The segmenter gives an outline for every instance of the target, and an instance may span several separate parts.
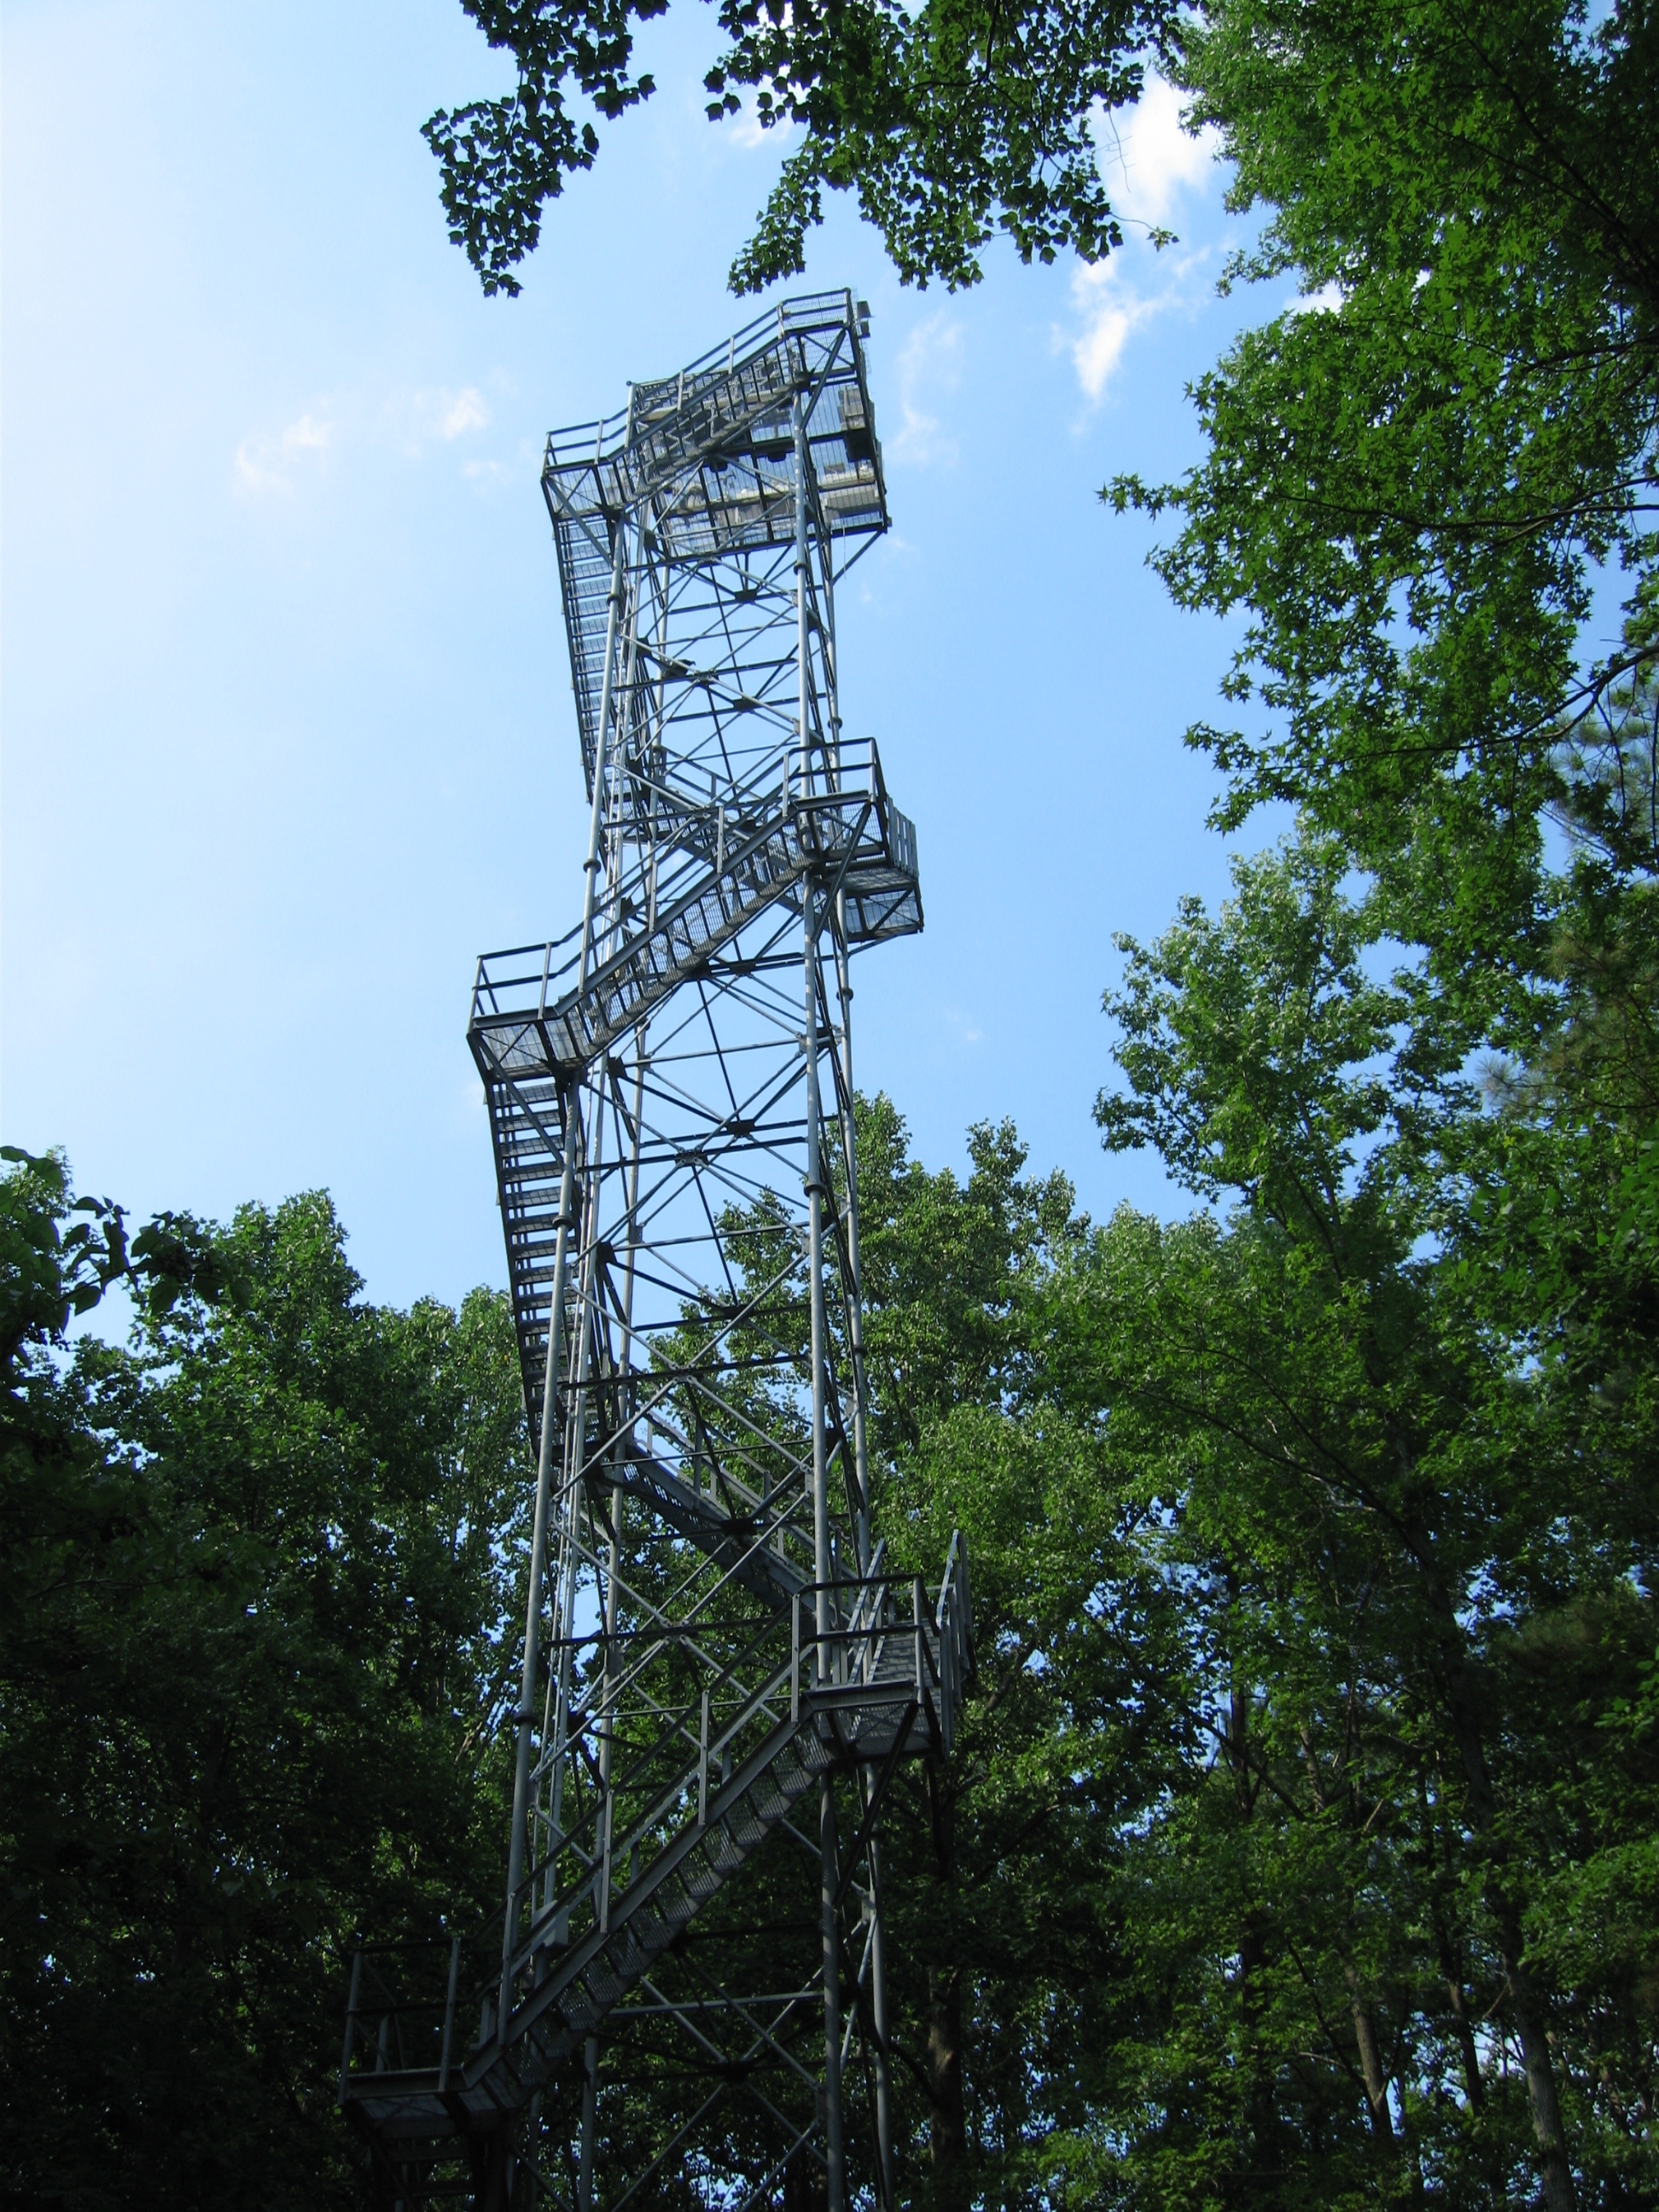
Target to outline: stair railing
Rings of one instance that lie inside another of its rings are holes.
[[[676,1741],[685,1750],[608,1856],[629,1876],[601,1896],[605,1867],[596,1833],[602,1799],[557,1844],[581,1862],[576,1875],[537,1909],[511,1963],[512,2009],[560,1975],[560,1954],[574,1954],[648,1902],[670,1846],[722,1820],[753,1783],[757,1756],[780,1757],[806,1726],[842,1759],[895,1755],[893,1735],[870,1736],[884,1713],[908,1732],[896,1749],[946,1756],[973,1666],[966,1549],[954,1536],[935,1599],[918,1577],[884,1571],[879,1549],[869,1575],[829,1583],[832,1626],[818,1630],[816,1585],[805,1585],[763,1625],[743,1653],[685,1698],[613,1789],[623,1796],[646,1781]],[[499,2017],[501,1911],[476,1936],[359,1948],[354,1954],[339,2083],[343,2103],[353,2079],[390,2073],[417,2075],[447,2091],[464,2061],[459,2021],[477,2021],[471,2057],[508,2038],[513,2019]],[[526,1875],[519,1897],[521,1912],[554,1863],[547,1854]],[[609,1708],[596,1702],[573,1717],[572,1738],[597,1727]],[[787,1625],[788,1645],[753,1676],[754,1662]],[[660,1627],[639,1632],[665,1646]],[[592,1828],[594,1848],[584,1851],[579,1839]],[[735,1699],[722,1711],[721,1696],[736,1686]]]
[[[795,751],[787,745],[769,755],[748,786],[728,790],[704,807],[691,808],[684,793],[676,797],[699,826],[696,845],[664,871],[659,850],[641,856],[606,895],[606,908],[624,933],[605,959],[591,968],[581,1000],[601,1004],[608,989],[651,941],[672,944],[677,928],[708,894],[730,883],[775,844],[780,868],[755,899],[768,896],[811,860],[878,859],[902,871],[915,868],[915,829],[888,799],[875,742],[842,741],[832,785],[805,790],[791,780]],[[471,1021],[475,1029],[512,1020],[557,1021],[568,1016],[579,998],[568,986],[580,971],[582,928],[579,924],[559,939],[481,956],[475,974]],[[752,902],[738,901],[722,915],[726,921]],[[643,915],[647,926],[629,930],[629,922]]]

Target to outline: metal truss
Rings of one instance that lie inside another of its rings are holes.
[[[591,817],[583,919],[565,938],[479,961],[469,1038],[486,1086],[537,1475],[505,1908],[482,1939],[360,1957],[354,1972],[340,2096],[372,2147],[382,2203],[564,2207],[892,2205],[893,2164],[878,1827],[888,1784],[904,1760],[947,1756],[970,1649],[965,1555],[954,1541],[939,1586],[890,1572],[870,1516],[851,1032],[853,951],[922,927],[915,829],[889,799],[874,743],[842,735],[834,586],[889,521],[865,365],[866,311],[841,292],[787,301],[675,378],[634,386],[621,416],[550,439],[543,478],[556,539]]]

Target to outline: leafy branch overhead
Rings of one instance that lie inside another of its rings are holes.
[[[718,20],[728,43],[704,77],[711,120],[737,113],[749,94],[760,126],[802,131],[728,280],[741,294],[803,270],[806,233],[822,220],[824,191],[853,191],[904,282],[960,288],[979,280],[981,251],[1000,230],[1027,264],[1071,249],[1092,262],[1121,241],[1097,166],[1091,124],[1096,110],[1130,105],[1140,90],[1143,51],[1166,39],[1175,14],[1165,0],[933,0],[911,12],[884,0],[722,0]],[[573,173],[592,167],[600,146],[595,118],[614,120],[655,91],[652,75],[635,68],[635,26],[665,12],[667,0],[461,0],[495,49],[512,54],[519,76],[513,93],[434,113],[422,130],[442,168],[441,195],[452,238],[465,250],[488,294],[519,292],[518,266],[538,242],[543,211]]]
[[[7,1216],[0,1231],[0,1255],[4,1265],[4,1291],[0,1301],[0,1361],[13,1361],[25,1342],[47,1342],[60,1337],[72,1318],[85,1316],[118,1284],[125,1285],[148,1315],[159,1321],[186,1295],[215,1304],[232,1290],[234,1270],[210,1232],[189,1213],[164,1212],[129,1237],[124,1208],[106,1198],[70,1197],[67,1168],[57,1153],[37,1156],[8,1144],[0,1154],[33,1203]]]

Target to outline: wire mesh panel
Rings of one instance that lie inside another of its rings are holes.
[[[785,303],[674,378],[635,385],[618,416],[550,439],[543,481],[556,538],[592,823],[582,919],[565,938],[480,960],[469,1037],[486,1086],[538,1485],[506,1900],[483,1975],[454,1973],[446,2015],[411,2008],[445,2051],[445,2079],[384,2063],[382,2029],[354,2014],[342,2094],[374,2147],[390,2203],[464,2188],[485,2204],[776,2203],[892,2197],[877,1812],[898,1762],[947,1751],[967,1654],[965,1567],[957,1550],[938,1590],[888,1575],[868,1510],[850,1022],[853,952],[922,926],[915,828],[890,801],[875,745],[843,737],[838,701],[835,584],[888,521],[857,305],[833,293]]]

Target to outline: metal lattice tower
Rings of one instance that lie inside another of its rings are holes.
[[[479,961],[469,1037],[486,1086],[538,1476],[505,1908],[484,1938],[360,1954],[353,1976],[341,2100],[370,2143],[386,2206],[467,2196],[489,2212],[548,2201],[579,2212],[668,2203],[746,2209],[894,2202],[878,1814],[902,1761],[947,1754],[969,1648],[965,1559],[954,1541],[939,1587],[890,1573],[871,1526],[850,1025],[852,952],[922,927],[914,827],[889,801],[874,743],[843,737],[838,701],[834,586],[889,522],[863,353],[866,312],[840,292],[787,301],[673,379],[634,385],[622,415],[550,439],[542,479],[555,534],[591,815],[583,919],[565,938]]]

